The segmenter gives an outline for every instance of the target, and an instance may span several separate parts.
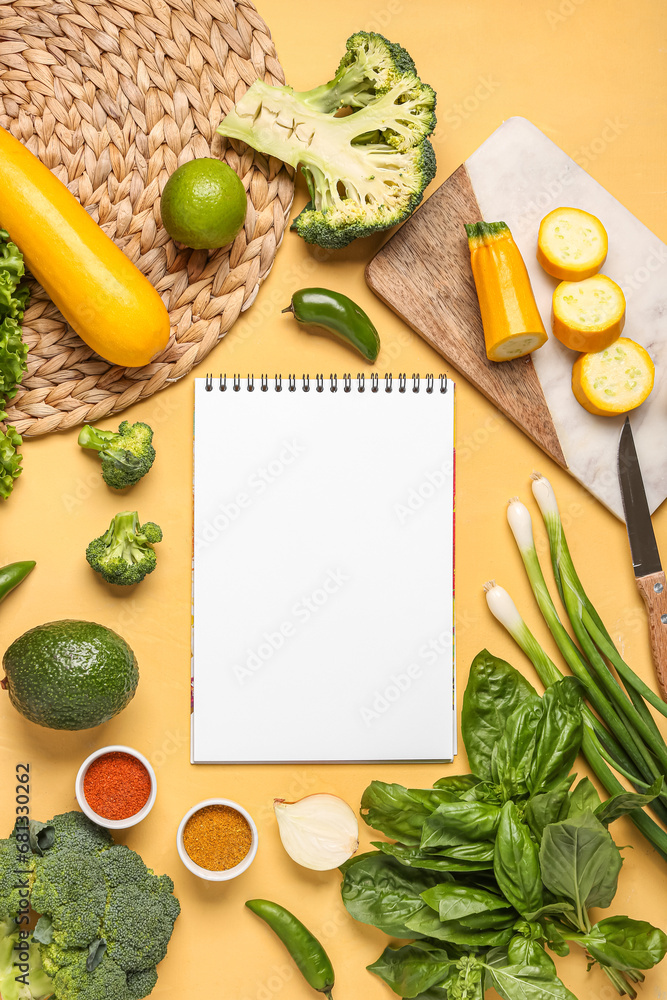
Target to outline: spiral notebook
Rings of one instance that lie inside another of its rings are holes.
[[[209,377],[195,380],[192,762],[448,761],[456,752],[454,641],[454,386],[445,376],[349,377]]]

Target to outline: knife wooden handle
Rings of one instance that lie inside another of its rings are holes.
[[[667,583],[664,571],[653,574],[636,578],[636,584],[645,604],[648,613],[651,649],[658,682],[659,692],[663,700],[667,703]]]

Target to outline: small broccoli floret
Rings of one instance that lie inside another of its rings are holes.
[[[0,920],[0,997],[4,1000],[42,1000],[53,995],[54,989],[53,983],[43,969],[38,946],[33,943],[28,936],[28,932],[21,928],[11,919]]]
[[[150,426],[140,421],[130,425],[129,421],[123,421],[116,432],[98,429],[85,424],[79,435],[78,442],[81,447],[97,451],[102,459],[102,475],[104,480],[111,488],[120,490],[133,485],[149,472],[155,458],[155,451],[152,444],[153,432]]]
[[[140,526],[137,512],[126,511],[115,515],[106,533],[90,542],[86,551],[86,558],[91,567],[110,583],[120,585],[131,585],[139,582],[156,568],[156,555],[152,545],[162,540],[162,531],[157,524],[150,522]]]
[[[329,248],[341,248],[355,239],[395,225],[407,218],[421,201],[425,187],[435,176],[435,155],[427,137],[435,126],[436,93],[417,76],[412,60],[404,49],[373,33],[362,32],[349,38],[347,51],[332,82],[314,90],[296,94],[290,87],[271,86],[258,79],[221,123],[218,133],[244,142],[295,167],[300,164],[312,199],[291,226],[307,241]],[[335,113],[340,107],[352,108],[352,113],[339,117]]]

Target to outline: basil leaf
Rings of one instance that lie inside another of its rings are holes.
[[[570,952],[570,945],[554,922],[550,921],[546,921],[543,925],[545,939],[550,949],[556,954],[562,957],[567,956]]]
[[[397,949],[388,946],[377,961],[366,968],[380,978],[396,993],[403,998],[413,998],[443,981],[449,972],[453,963],[444,949],[425,951],[410,944]]]
[[[500,818],[500,807],[487,803],[461,801],[441,804],[423,823],[420,848],[446,847],[493,840]]]
[[[485,863],[485,868],[489,869],[493,867],[494,849],[494,844],[491,842],[482,842],[478,843],[473,843],[449,846],[440,852],[443,856],[450,857],[459,861]]]
[[[574,912],[574,908],[572,904],[564,901],[559,902],[545,904],[538,910],[525,915],[527,921],[532,923],[541,919],[546,916],[569,914]]]
[[[595,815],[603,825],[607,826],[620,817],[650,803],[662,793],[665,782],[664,776],[659,776],[646,793],[622,792],[612,796],[598,806],[595,810]]]
[[[519,964],[509,964],[508,954],[501,949],[494,949],[487,954],[484,966],[487,972],[487,985],[493,986],[504,1000],[577,1000],[565,986],[555,973],[546,965],[524,967]]]
[[[464,775],[449,775],[441,778],[434,782],[433,787],[437,789],[443,789],[457,793],[464,793],[480,783],[480,779],[473,774],[466,774]]]
[[[354,855],[337,867],[342,874],[343,874],[354,865],[368,858],[377,856],[377,852],[373,851]]]
[[[377,847],[382,853],[393,857],[405,866],[418,869],[449,872],[471,872],[488,870],[492,867],[492,860],[479,862],[473,861],[458,860],[439,853],[429,853],[418,848],[383,842],[373,842],[373,846]]]
[[[502,897],[480,888],[449,883],[442,883],[423,892],[421,896],[428,905],[437,912],[442,921],[455,920],[462,920],[470,915],[500,910],[511,911],[510,904]]]
[[[595,787],[588,777],[584,777],[578,784],[569,797],[569,805],[567,816],[559,818],[571,818],[587,812],[595,812],[601,803],[601,799]]]
[[[499,887],[509,902],[524,916],[540,909],[543,903],[542,881],[538,848],[531,836],[528,826],[520,820],[516,805],[512,802],[508,802],[504,805],[495,843],[494,871]]]
[[[528,780],[536,747],[537,731],[542,718],[542,709],[540,704],[524,703],[507,720],[504,733],[492,752],[491,767],[493,780],[501,786],[504,800],[519,798],[528,795]]]
[[[409,936],[417,933],[422,936],[475,949],[508,943],[514,933],[511,927],[497,929],[469,928],[459,921],[452,921],[442,922],[433,910],[425,906],[423,910],[417,912],[406,920],[406,926],[410,932]]]
[[[344,904],[352,916],[360,922],[372,924],[391,936],[407,938],[416,936],[407,923],[408,918],[428,908],[419,894],[441,881],[451,877],[444,873],[439,876],[408,870],[392,858],[378,854],[361,861],[348,869],[345,873],[341,889]]]
[[[616,893],[618,876],[622,865],[622,858],[610,834],[591,812],[545,827],[540,852],[542,876],[546,888],[557,897],[564,897],[573,901],[578,912],[593,906],[608,907]]]
[[[569,790],[576,776],[570,775],[564,779],[549,791],[534,795],[528,801],[525,812],[525,819],[538,841],[541,839],[544,828],[548,825],[566,817],[569,813],[569,800],[568,796]]]
[[[483,650],[475,658],[471,666],[468,683],[464,694],[461,718],[462,734],[471,770],[482,779],[491,780],[491,757],[493,749],[504,733],[507,720],[521,704],[528,701],[538,705],[540,700],[534,689],[524,677],[507,662],[491,655],[487,650]]]
[[[508,964],[522,967],[526,970],[533,969],[538,973],[540,969],[545,973],[552,976],[556,974],[556,968],[551,958],[545,951],[541,944],[534,940],[526,938],[517,934],[509,943],[507,951]]]
[[[580,942],[600,964],[620,970],[641,969],[649,969],[661,961],[667,952],[667,935],[647,922],[634,920],[626,916],[615,916],[599,921]]]
[[[547,790],[567,778],[579,752],[583,735],[583,721],[580,683],[575,677],[566,677],[547,688],[542,699],[542,717],[537,730],[535,748],[528,778],[528,786],[531,793]]]
[[[421,839],[421,829],[425,819],[441,804],[456,800],[457,796],[453,791],[441,789],[408,789],[398,784],[391,784],[374,780],[363,793],[361,804],[361,815],[365,822],[371,827],[404,844],[418,846]]]

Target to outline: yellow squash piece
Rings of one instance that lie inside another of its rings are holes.
[[[72,327],[91,348],[107,361],[129,367],[146,365],[167,344],[170,330],[169,314],[155,288],[93,220],[78,201],[46,166],[6,130],[0,128],[0,223],[22,252],[27,266]]]
[[[582,281],[572,282],[562,282],[554,289],[552,304],[552,330],[557,339],[570,349],[583,352],[595,352],[603,350],[619,338],[625,323],[625,299],[622,289],[613,281],[605,275],[595,275]]]
[[[598,273],[606,258],[608,247],[607,233],[599,219],[588,212],[575,208],[562,207],[551,211],[541,222],[538,236],[537,259],[547,273],[561,280],[582,280]]]
[[[525,263],[506,223],[502,222],[489,223],[479,222],[465,225],[471,257],[471,266],[477,292],[484,331],[487,357],[492,361],[501,362],[524,356],[541,347],[548,339],[536,304]]]
[[[590,413],[603,416],[613,416],[625,413],[641,405],[651,392],[654,381],[654,365],[647,351],[640,345],[628,338],[620,338],[610,347],[599,352],[582,354],[574,363],[572,375],[572,389],[577,400]]]

